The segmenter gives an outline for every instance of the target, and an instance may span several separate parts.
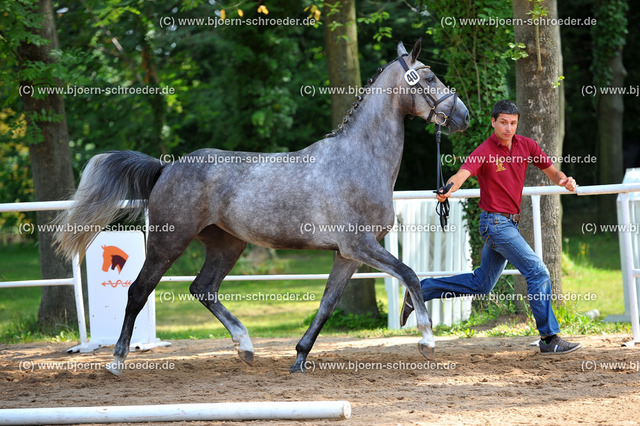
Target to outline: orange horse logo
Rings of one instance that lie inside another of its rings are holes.
[[[111,267],[111,271],[117,267],[119,275],[128,259],[129,255],[119,248],[115,246],[106,246],[102,245],[103,253],[103,261],[102,270],[106,273]]]

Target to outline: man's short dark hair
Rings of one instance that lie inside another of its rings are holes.
[[[519,120],[520,114],[520,110],[514,102],[510,100],[502,100],[497,102],[494,106],[492,110],[491,117],[497,120],[500,114],[513,114],[517,115]]]

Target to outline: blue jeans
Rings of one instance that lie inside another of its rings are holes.
[[[542,336],[549,336],[559,333],[559,326],[551,307],[551,286],[549,272],[543,262],[535,253],[520,234],[517,224],[502,215],[491,213],[481,212],[479,230],[482,238],[485,242],[481,258],[481,266],[471,273],[441,278],[428,278],[421,281],[423,297],[425,301],[438,298],[446,298],[464,295],[483,294],[489,294],[496,284],[508,261],[518,269],[526,280],[527,284],[528,299],[538,330]]]

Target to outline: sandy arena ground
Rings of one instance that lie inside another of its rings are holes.
[[[638,424],[640,417],[640,348],[624,348],[620,344],[631,339],[629,335],[576,337],[569,340],[581,341],[584,347],[575,353],[559,356],[542,356],[530,344],[533,338],[437,338],[437,359],[430,363],[418,353],[417,346],[418,337],[371,338],[365,339],[320,337],[309,357],[309,373],[291,375],[288,370],[295,357],[296,338],[255,338],[256,358],[252,367],[246,365],[237,357],[231,340],[172,341],[169,347],[131,353],[126,361],[141,368],[127,370],[118,379],[103,368],[111,359],[112,348],[102,348],[91,354],[65,354],[69,344],[36,344],[0,346],[0,408],[24,408],[68,406],[126,405],[257,401],[349,400],[353,415],[347,420],[313,420],[308,424],[355,425],[386,424],[544,424],[575,423]],[[304,424],[296,421],[255,421],[250,424]],[[184,422],[190,425],[199,425],[205,422]],[[58,370],[46,369],[58,365]]]

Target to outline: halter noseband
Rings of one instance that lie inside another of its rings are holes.
[[[416,71],[424,67],[413,69],[409,67],[403,57],[409,55],[406,53],[397,58],[401,65],[405,71],[405,79],[409,85],[413,86],[416,85],[420,88],[422,94],[431,109],[428,117],[426,121],[430,123],[435,114],[435,123],[439,125],[448,125],[450,118],[457,101],[457,93],[449,93],[437,99],[431,94],[429,88],[424,86],[419,76]],[[448,115],[442,111],[436,111],[436,107],[442,102],[453,95],[454,99]],[[415,91],[412,91],[412,116],[414,111],[414,99]],[[443,117],[441,121],[438,120],[439,117]],[[412,79],[417,80],[412,83]]]

